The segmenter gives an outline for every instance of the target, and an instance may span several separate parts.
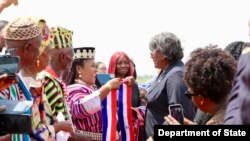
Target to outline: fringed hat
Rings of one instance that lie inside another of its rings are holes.
[[[74,59],[81,59],[79,58],[88,59],[94,59],[95,57],[95,48],[93,47],[76,47],[78,48],[74,48]]]
[[[50,31],[51,37],[51,48],[54,49],[59,49],[63,48],[72,47],[72,38],[73,32],[65,28],[61,27],[52,27]]]
[[[35,38],[41,35],[41,34],[40,30],[38,26],[35,22],[35,21],[29,18],[18,18],[11,22],[9,23],[4,30],[3,35],[4,39],[11,40],[27,40]]]

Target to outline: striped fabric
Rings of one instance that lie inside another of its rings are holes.
[[[51,31],[50,29],[51,35],[51,48],[54,49],[58,49],[63,48],[72,47],[72,39],[73,31],[71,31],[63,27],[57,26],[59,27],[51,27]]]
[[[106,98],[102,101],[103,109],[102,107],[102,111],[103,119],[102,117],[103,123],[103,135],[102,140],[105,141],[115,141],[116,126],[117,122],[116,116],[117,110],[117,91],[111,91],[111,94],[108,94]]]
[[[105,141],[115,141],[116,125],[116,114],[118,111],[118,120],[121,134],[121,141],[135,141],[135,137],[132,121],[132,112],[131,107],[132,103],[131,101],[132,87],[122,84],[120,86],[118,91],[111,91],[111,94],[108,95],[106,99],[104,99],[102,103],[103,105],[102,111],[103,117],[103,135],[102,140]],[[116,104],[118,100],[118,110],[117,112],[116,105]],[[117,94],[118,92],[118,96],[117,98]]]
[[[65,104],[63,98],[64,100],[64,92],[63,87],[59,79],[50,73],[51,70],[50,68],[48,72],[48,67],[45,72],[44,70],[42,73],[40,73],[38,78],[42,81],[43,89],[44,87],[44,92],[47,98],[49,104],[52,111],[53,116],[57,116],[59,112],[63,113],[66,118],[68,117],[68,116],[65,109]]]
[[[90,88],[84,85],[80,84],[73,84],[67,87],[67,89],[68,93],[67,100],[70,106],[70,109],[74,126],[79,130],[81,130],[91,132],[100,133],[102,130],[102,117],[100,107],[101,107],[100,102],[101,101],[98,95],[98,101],[94,96],[93,99],[88,99],[88,101],[92,101],[94,104],[90,105],[97,111],[91,113],[85,109],[87,108],[85,106],[84,108],[83,99],[84,99],[88,98],[93,92],[93,88]]]
[[[48,126],[44,124],[46,121],[44,121],[45,117],[43,105],[43,93],[38,93],[34,94],[32,93],[34,103],[32,106],[32,111],[31,115],[32,123],[32,131],[33,131],[30,135],[32,136],[30,136],[27,134],[12,134],[12,141],[29,141],[34,139],[35,140],[47,140],[54,139],[54,127],[52,126]],[[19,100],[28,100],[32,99],[31,96],[31,95],[28,91],[28,87],[23,83],[20,83],[24,81],[19,77],[20,78],[19,83],[11,86],[7,89],[3,91],[0,91],[0,99]],[[26,90],[26,94],[24,94],[22,90]],[[22,127],[18,127],[16,128],[20,128]]]
[[[121,131],[121,141],[135,141],[133,128],[132,121],[132,109],[131,111],[132,104],[131,97],[132,91],[132,87],[128,86],[124,84],[122,84],[119,89],[118,98],[118,114],[119,124]]]
[[[16,100],[26,100],[26,99],[20,88],[19,88],[17,84],[15,85],[11,85],[9,88],[2,91],[0,91],[0,99]]]

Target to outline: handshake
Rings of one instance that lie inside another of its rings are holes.
[[[100,88],[101,87],[109,81],[115,78],[114,74],[97,74],[96,77],[95,86],[96,84],[97,88]],[[133,76],[129,76],[123,79],[120,79],[120,82],[123,83],[130,85],[134,85],[135,81],[134,77]]]

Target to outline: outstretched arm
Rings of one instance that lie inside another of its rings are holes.
[[[10,6],[11,4],[18,5],[18,1],[16,0],[0,0],[0,13],[6,8]]]

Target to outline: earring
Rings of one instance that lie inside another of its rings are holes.
[[[78,77],[81,78],[82,76],[81,77],[81,72],[79,72]]]
[[[38,58],[36,61],[36,65],[39,66],[40,64],[40,60]]]

